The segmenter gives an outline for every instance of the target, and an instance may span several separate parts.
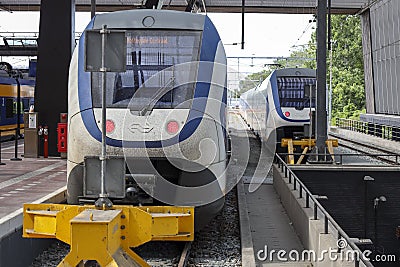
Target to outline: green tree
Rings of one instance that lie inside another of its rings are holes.
[[[354,15],[348,16],[342,15],[332,16],[332,105],[332,117],[353,118],[358,118],[360,113],[365,113],[364,71],[363,66],[362,41],[362,35],[360,17]]]
[[[361,24],[359,16],[353,15],[334,15],[332,18],[332,34],[331,38],[332,42],[332,118],[338,117],[347,118],[358,118],[360,113],[365,113],[364,71],[363,68],[362,37]],[[290,57],[296,60],[279,59],[274,62],[284,67],[291,67],[316,68],[316,61],[305,60],[303,59],[316,58],[316,34],[314,31],[308,44],[299,48],[291,53]],[[246,77],[263,77],[261,73],[254,73]],[[329,83],[329,69],[328,67],[327,79]],[[328,58],[328,65],[330,63]]]
[[[261,72],[253,73],[247,76],[242,80],[240,82],[239,86],[240,90],[239,91],[239,95],[257,86],[258,85],[269,76],[272,71],[270,70],[262,70]]]

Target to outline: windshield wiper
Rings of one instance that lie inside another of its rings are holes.
[[[168,92],[169,86],[174,83],[175,78],[173,77],[171,77],[167,83],[159,90],[157,90],[156,94],[151,98],[150,102],[146,105],[140,110],[139,111],[139,116],[145,116],[146,114],[152,106],[154,106],[157,102],[164,94]]]

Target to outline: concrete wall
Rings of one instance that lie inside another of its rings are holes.
[[[399,169],[395,167],[379,167],[365,166],[360,168],[340,166],[336,167],[332,166],[324,169],[316,167],[312,168],[302,166],[297,169],[293,167],[295,173],[309,189],[313,194],[326,195],[329,200],[323,200],[323,204],[325,208],[348,235],[355,238],[367,238],[372,240],[377,247],[378,254],[393,255],[400,259],[399,245],[400,241],[396,236],[396,230],[400,222],[400,208],[398,204],[400,201],[400,188]],[[377,241],[375,238],[375,230],[374,199],[381,196],[385,196],[388,201],[379,204],[377,219]],[[394,263],[375,263],[375,266],[400,266],[398,261]],[[364,181],[364,176],[371,176],[376,180],[372,182],[368,182],[366,193],[365,190],[366,185]],[[375,247],[371,246],[367,249],[372,249]]]
[[[331,227],[328,234],[324,234],[324,221],[320,212],[318,215],[318,220],[313,220],[313,209],[311,208],[305,208],[305,194],[303,194],[303,198],[299,198],[299,191],[294,189],[293,184],[289,184],[289,179],[284,177],[285,176],[275,164],[273,167],[274,187],[281,199],[281,201],[288,215],[306,250],[313,250],[319,256],[323,250],[337,249],[337,234]],[[354,261],[332,261],[326,256],[324,261],[312,262],[313,266],[320,267],[328,267],[355,266]],[[347,249],[342,251],[341,255],[346,254]],[[312,201],[310,201],[310,205],[312,208],[313,204]],[[359,266],[365,266],[362,262]]]

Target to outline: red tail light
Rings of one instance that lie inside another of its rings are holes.
[[[287,111],[284,113],[285,117],[290,117],[290,113],[291,112]]]
[[[115,125],[113,121],[111,120],[107,120],[106,123],[106,132],[109,133],[113,132],[115,129]]]
[[[170,134],[174,134],[178,132],[179,130],[179,125],[177,121],[172,120],[167,123],[167,132]]]

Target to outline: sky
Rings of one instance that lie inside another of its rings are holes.
[[[307,43],[316,24],[308,22],[313,18],[311,14],[252,14],[250,13],[245,15],[245,50],[240,49],[240,45],[232,45],[232,43],[241,43],[241,14],[221,13],[207,13],[215,25],[225,46],[226,53],[228,57],[255,57],[252,59],[233,59],[228,59],[228,65],[236,69],[245,75],[252,72],[257,72],[263,69],[265,64],[272,63],[272,60],[256,59],[256,57],[284,57],[289,56],[294,46],[298,46]],[[38,32],[39,28],[39,12],[17,12],[11,13],[0,10],[0,34],[6,32]],[[77,33],[83,31],[90,19],[90,13],[84,12],[77,12],[75,24]],[[7,59],[13,65],[22,66],[27,64],[28,60],[19,58]]]

